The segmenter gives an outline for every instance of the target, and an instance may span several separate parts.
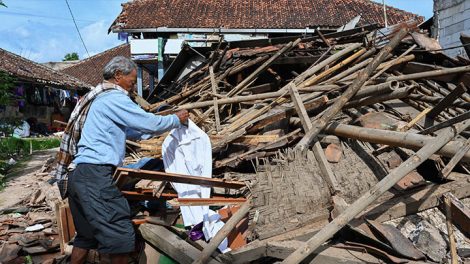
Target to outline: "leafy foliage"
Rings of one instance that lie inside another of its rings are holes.
[[[8,7],[2,2],[4,1],[0,0],[0,6]]]
[[[15,85],[15,78],[4,72],[0,71],[0,107],[4,107],[10,105],[14,98],[13,89]],[[0,120],[0,135],[10,135],[13,131],[14,127],[16,127],[21,124],[21,120],[17,118],[11,117],[2,117]]]
[[[63,61],[68,61],[79,60],[79,58],[78,54],[75,52],[71,53],[67,53],[64,57]]]
[[[10,76],[10,75],[2,71],[0,71],[0,106],[4,106],[9,105],[13,96],[12,90],[14,86],[15,78]]]

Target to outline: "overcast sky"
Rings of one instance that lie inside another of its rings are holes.
[[[0,47],[38,62],[61,61],[65,54],[71,52],[77,52],[82,59],[88,56],[79,38],[67,7],[65,0],[2,0],[9,8],[0,7]],[[127,1],[117,0],[68,0],[87,48],[91,56],[120,44],[116,34],[107,34],[108,28],[121,10],[121,3]],[[428,18],[432,16],[433,0],[386,0],[386,4],[405,10],[422,15]],[[382,2],[381,0],[375,2]]]

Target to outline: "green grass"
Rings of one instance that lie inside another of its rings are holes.
[[[60,139],[56,138],[34,138],[22,139],[11,137],[7,138],[0,138],[0,161],[1,159],[5,160],[10,158],[25,155],[29,155],[31,147],[32,151],[43,150],[59,147],[60,145]]]
[[[11,172],[13,168],[17,166],[23,162],[29,159],[30,148],[31,150],[31,147],[33,151],[44,150],[55,148],[60,146],[60,139],[56,138],[34,138],[22,139],[10,137],[8,138],[0,138],[0,191],[5,185],[6,179],[6,175]],[[7,161],[11,158],[15,159],[18,162],[14,165],[9,165]]]

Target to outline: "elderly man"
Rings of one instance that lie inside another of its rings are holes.
[[[145,112],[129,98],[129,94],[133,89],[136,82],[136,65],[130,60],[124,57],[115,57],[104,68],[103,76],[105,81],[92,90],[94,96],[85,96],[83,100],[89,100],[81,104],[88,104],[88,110],[79,109],[78,117],[71,116],[80,119],[85,113],[84,123],[75,130],[81,131],[72,163],[76,168],[68,174],[68,184],[67,188],[70,207],[77,233],[74,243],[71,259],[72,263],[84,263],[89,249],[98,249],[98,252],[110,254],[112,263],[127,263],[129,253],[134,251],[135,236],[130,217],[130,209],[127,201],[112,183],[112,176],[116,167],[121,165],[125,154],[125,145],[126,135],[159,134],[178,127],[182,124],[187,123],[188,111],[181,111],[169,116],[160,116]],[[79,105],[78,108],[87,106]]]

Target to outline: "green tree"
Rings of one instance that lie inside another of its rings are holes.
[[[13,97],[12,89],[14,88],[14,83],[15,79],[8,74],[2,71],[0,71],[0,106],[5,106],[10,104],[11,100]]]
[[[2,2],[4,1],[0,0],[0,6],[8,7]]]
[[[16,79],[5,72],[0,71],[0,106],[4,107],[10,105],[15,98],[13,91],[15,84]],[[17,118],[13,117],[0,117],[0,135],[11,135],[14,129],[17,125],[21,124],[21,120]]]
[[[67,53],[64,57],[63,61],[68,61],[79,60],[79,58],[78,54],[75,52],[71,53]]]

